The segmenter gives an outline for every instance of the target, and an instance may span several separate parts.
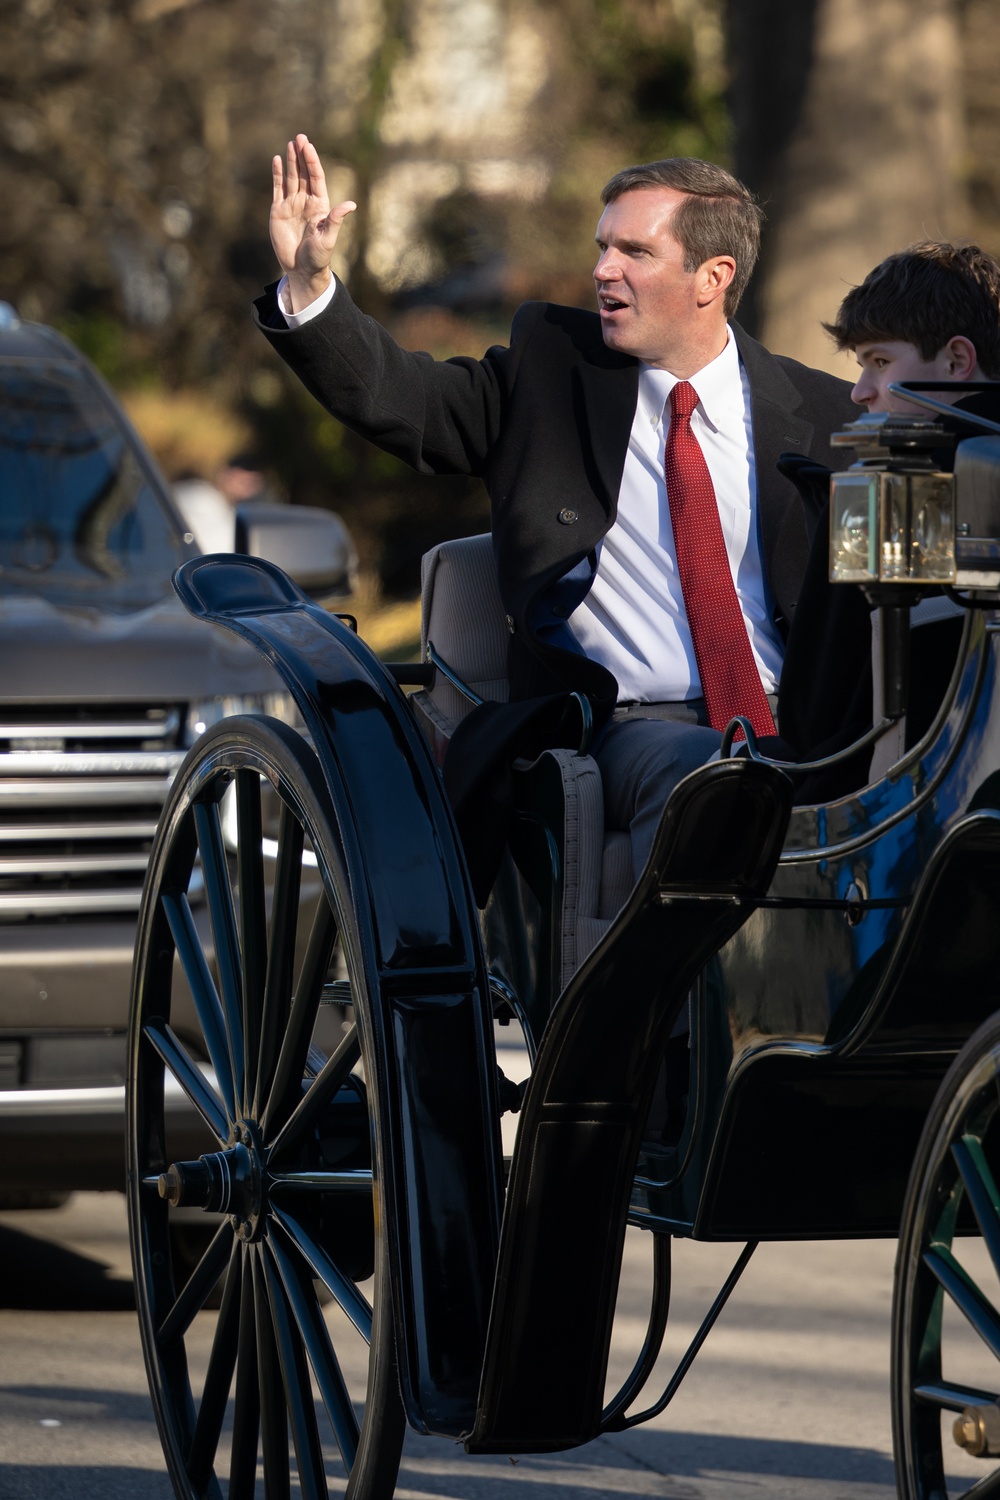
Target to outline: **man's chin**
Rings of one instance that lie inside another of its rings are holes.
[[[601,318],[602,337],[605,345],[612,350],[625,354],[634,354],[634,350],[630,346],[630,341],[625,330],[612,321]]]

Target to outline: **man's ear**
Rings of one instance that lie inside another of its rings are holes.
[[[699,267],[698,280],[698,301],[700,306],[707,306],[724,296],[735,277],[736,271],[736,262],[732,256],[720,255],[707,260]]]
[[[949,378],[955,381],[971,380],[977,378],[978,366],[978,356],[974,345],[966,336],[957,335],[950,339],[942,349],[939,356],[944,358]]]

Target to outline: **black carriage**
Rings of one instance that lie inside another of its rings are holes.
[[[759,1240],[900,1236],[892,1350],[894,1439],[903,1500],[946,1497],[945,1461],[953,1437],[985,1464],[968,1495],[1000,1495],[1000,1381],[971,1383],[947,1344],[954,1309],[1000,1361],[1000,1311],[967,1246],[981,1238],[994,1276],[1000,1267],[1000,1019],[997,990],[1000,954],[1000,721],[992,711],[1000,649],[1000,441],[990,436],[960,446],[958,519],[942,512],[964,611],[928,723],[902,728],[909,594],[878,594],[888,647],[868,784],[833,801],[795,805],[793,769],[767,762],[751,744],[690,775],[670,798],[647,869],[634,889],[619,835],[606,835],[584,704],[578,748],[548,751],[512,770],[515,826],[486,911],[477,912],[436,758],[468,703],[504,695],[505,632],[487,537],[446,544],[425,560],[424,662],[391,668],[269,564],[244,557],[188,562],[176,584],[191,612],[231,629],[267,656],[297,699],[301,726],[254,718],[224,720],[191,751],[162,816],[143,901],[130,1026],[129,1210],[141,1328],[156,1417],[176,1495],[245,1497],[287,1495],[294,1475],[303,1496],[385,1500],[393,1493],[404,1427],[461,1440],[472,1453],[557,1451],[648,1419],[666,1406]],[[667,1324],[674,1236],[743,1244],[731,1275],[664,1393],[641,1403]],[[648,1332],[629,1380],[609,1401],[604,1384],[626,1225],[649,1231],[655,1273]],[[899,442],[870,467],[873,529],[898,474],[912,512],[926,444]],[[683,1121],[663,1116],[663,1059],[683,1008],[689,1008],[690,1068]],[[532,1064],[524,1089],[497,1073],[494,1020],[520,1024]],[[166,1099],[179,1085],[206,1127],[203,1154],[175,1149]],[[205,1252],[187,1280],[172,1256],[175,1225],[203,1217]],[[501,1152],[500,1116],[521,1110],[512,1160]],[[327,1419],[341,1458],[335,1475],[323,1450]]]

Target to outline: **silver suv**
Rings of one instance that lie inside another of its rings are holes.
[[[210,724],[230,713],[262,712],[288,720],[293,706],[269,666],[226,633],[209,631],[186,614],[170,589],[174,568],[197,551],[151,459],[107,386],[74,347],[48,327],[22,323],[0,303],[0,851],[0,1203],[72,1189],[122,1187],[126,1019],[135,922],[151,837],[170,782],[190,745]],[[269,530],[281,540],[283,564],[295,574],[296,537],[301,526],[303,565],[318,593],[342,587],[351,564],[351,547],[336,516],[283,508],[281,523]]]

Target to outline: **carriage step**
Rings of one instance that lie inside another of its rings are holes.
[[[632,1179],[664,1048],[691,984],[703,965],[740,927],[770,883],[781,850],[791,808],[791,784],[781,771],[760,763],[733,760],[705,766],[679,784],[667,805],[647,867],[614,924],[571,980],[556,1005],[540,1045],[523,1106],[506,1203],[477,1424],[466,1445],[470,1452],[552,1451],[589,1441],[600,1431],[607,1361]],[[663,901],[664,895],[705,899]]]

